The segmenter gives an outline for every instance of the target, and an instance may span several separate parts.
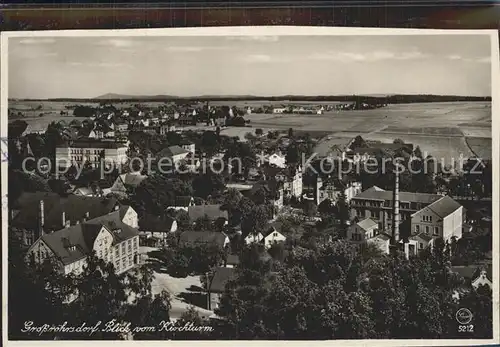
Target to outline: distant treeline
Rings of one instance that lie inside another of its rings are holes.
[[[270,101],[296,101],[339,102],[353,102],[375,104],[391,104],[414,103],[439,102],[480,101],[491,101],[491,97],[462,96],[444,95],[429,95],[423,94],[421,95],[400,95],[378,96],[347,95],[325,96],[315,96],[289,95],[269,97],[261,96],[211,96],[189,97],[161,96],[116,98],[110,99],[99,98],[89,99],[74,99],[62,98],[46,100],[33,99],[29,101],[87,102],[100,103],[149,101],[150,102],[163,102],[168,101],[172,102],[201,101],[257,101],[261,100]]]

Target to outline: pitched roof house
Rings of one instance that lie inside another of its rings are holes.
[[[487,285],[492,289],[492,283],[493,279],[492,274],[492,266],[482,266],[472,265],[470,266],[452,266],[451,271],[456,273],[463,277],[475,290],[481,285]]]
[[[191,196],[176,196],[174,200],[175,200],[173,205],[169,206],[168,209],[181,210],[183,210],[187,212],[189,207],[191,206],[195,206],[194,198]]]
[[[66,273],[82,271],[82,267],[86,262],[87,258],[94,250],[98,256],[106,261],[114,262],[116,272],[122,272],[137,264],[138,244],[138,230],[123,222],[120,211],[116,210],[108,214],[71,226],[66,227],[51,233],[43,234],[28,250],[27,257],[34,257],[35,261],[41,262],[47,257],[51,257],[58,261],[62,267],[58,268]],[[120,257],[111,257],[117,247],[116,254],[120,254],[120,248],[124,260]]]
[[[170,146],[158,152],[156,156],[159,160],[163,158],[169,158],[175,162],[185,157],[190,153],[186,150],[180,147],[181,146],[173,145],[175,146]]]
[[[141,184],[147,177],[146,175],[143,175],[139,172],[131,172],[125,174],[119,175],[110,189],[111,192],[122,192],[126,193],[128,188],[135,188]]]
[[[14,227],[32,230],[38,229],[39,225],[40,209],[40,201],[43,201],[44,219],[43,224],[45,231],[58,230],[65,227],[67,221],[74,223],[77,221],[89,220],[109,213],[115,210],[115,207],[119,206],[117,199],[113,198],[89,197],[85,196],[71,195],[64,197],[54,193],[23,193],[12,208],[18,211],[15,217],[11,222]],[[64,213],[64,222],[63,219],[63,211]]]
[[[197,245],[217,245],[224,249],[228,245],[230,241],[227,235],[223,233],[219,232],[199,231],[185,231],[180,235],[179,242],[182,245],[196,246]]]
[[[262,241],[263,242],[265,247],[269,248],[274,244],[286,241],[286,237],[281,233],[279,232],[275,226],[271,226],[263,236]]]
[[[228,218],[228,212],[221,210],[221,204],[213,204],[211,205],[206,205],[188,206],[188,213],[191,221],[194,222],[198,219],[207,216],[211,220],[215,220],[220,218],[224,218],[227,222]]]
[[[254,235],[255,234],[248,234],[244,239],[246,244],[248,245],[252,243],[257,243],[262,241],[264,237],[262,234],[263,233],[258,232],[258,233]]]
[[[225,291],[225,287],[228,281],[235,277],[235,271],[233,268],[225,267],[220,267],[215,270],[215,272],[213,276],[209,283],[207,292],[208,300],[208,310],[214,310],[219,306],[221,294]]]

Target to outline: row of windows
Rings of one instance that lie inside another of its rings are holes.
[[[135,250],[139,249],[138,248],[138,238],[136,237],[132,239],[130,239],[121,243],[121,254],[124,255],[126,251],[126,246],[129,253],[132,252],[132,248]],[[117,246],[115,249],[115,257],[119,257],[120,255],[120,246]]]
[[[425,226],[424,230],[427,235],[431,234],[430,233],[431,227],[429,226]],[[433,234],[437,236],[438,234],[439,236],[439,227],[434,227],[433,230]],[[417,234],[420,233],[421,230],[420,225],[415,225],[415,231]]]
[[[354,211],[358,217],[368,217],[368,216],[379,219],[381,218],[381,212],[379,211],[373,211],[357,209],[357,210]],[[405,220],[409,218],[409,214],[405,213],[402,213],[400,214],[401,220]],[[388,213],[387,215],[387,219],[390,220],[392,219],[392,214]],[[369,214],[367,213],[370,212]]]
[[[85,150],[85,153],[83,149],[71,149],[70,152],[72,154],[84,154],[82,153],[89,154],[94,154],[98,155],[99,154],[103,151],[102,149],[96,150]]]
[[[353,241],[361,241],[362,239],[361,234],[359,234],[353,233],[351,237]]]
[[[128,255],[128,257],[125,256],[121,258],[121,261],[119,260],[118,259],[115,263],[116,270],[119,271],[123,270],[134,265],[134,259],[133,255]]]
[[[359,206],[380,207],[392,207],[392,204],[393,205],[391,200],[384,201],[383,203],[373,201],[353,200],[353,203],[358,205]],[[401,203],[400,201],[400,208],[405,209],[409,209],[416,210],[420,208],[420,205],[416,203]]]
[[[422,217],[422,221],[427,222],[432,222],[432,216],[428,216],[424,215]]]
[[[97,161],[99,160],[99,156],[85,156],[85,159],[88,161]],[[77,156],[72,156],[71,160],[72,159],[74,161],[83,161],[84,157],[79,155],[75,155]]]
[[[71,272],[77,271],[75,272],[83,271],[84,262],[82,261],[77,261],[67,265],[69,266],[68,267]]]

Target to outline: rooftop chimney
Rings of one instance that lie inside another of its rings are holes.
[[[84,221],[87,221],[89,218],[89,212],[87,212],[89,211],[85,212]]]
[[[63,228],[66,227],[66,215],[64,210],[62,213],[62,224]]]
[[[115,205],[114,209],[115,211],[119,210],[119,206],[120,207],[117,203],[117,205]]]

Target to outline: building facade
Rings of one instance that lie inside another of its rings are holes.
[[[398,212],[399,219],[405,226],[408,230],[409,234],[408,236],[417,235],[422,233],[433,238],[442,238],[448,242],[452,237],[461,238],[464,214],[462,206],[458,203],[448,196],[444,196],[433,194],[402,192],[398,192],[399,207]],[[384,190],[375,186],[351,198],[351,217],[361,219],[370,218],[378,223],[378,229],[382,231],[391,230],[393,222],[393,192]]]
[[[97,257],[108,263],[112,263],[117,274],[127,271],[139,264],[139,231],[121,222],[119,210],[104,216],[68,227],[51,233],[44,234],[27,250],[26,259],[40,263],[50,257],[57,270],[66,275],[71,273],[77,275],[83,272],[89,256],[94,252]]]
[[[123,165],[127,160],[128,143],[111,140],[81,139],[76,141],[72,141],[56,147],[56,162],[59,167],[68,167],[72,165],[80,166],[88,162],[93,168],[97,167],[101,161],[115,165]]]

